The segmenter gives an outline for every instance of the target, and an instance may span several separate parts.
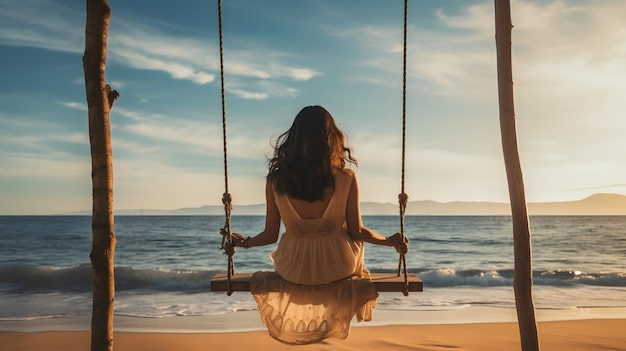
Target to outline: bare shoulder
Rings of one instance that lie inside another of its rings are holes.
[[[341,177],[347,185],[348,184],[349,184],[353,182],[353,181],[356,177],[355,171],[351,169],[346,168],[338,172],[338,177]]]
[[[354,170],[347,168],[346,168],[341,171],[341,172],[343,175],[351,178],[355,176],[355,174]]]

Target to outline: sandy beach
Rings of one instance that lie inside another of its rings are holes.
[[[115,334],[114,349],[124,351],[225,350],[292,350],[296,349],[311,350],[466,350],[495,351],[520,350],[518,331],[516,323],[488,323],[482,324],[424,325],[361,327],[353,328],[347,340],[330,339],[322,343],[295,347],[282,344],[272,339],[263,331],[229,333],[144,333],[120,332]],[[543,322],[539,323],[540,345],[542,350],[552,350],[559,351],[626,350],[626,319],[607,319],[605,320],[588,320]],[[5,350],[38,351],[56,350],[71,351],[85,350],[89,348],[90,332],[82,332],[0,333],[0,349]]]
[[[402,311],[376,310],[374,322],[354,324],[348,340],[329,339],[322,343],[302,346],[291,346],[283,344],[269,337],[260,322],[256,311],[239,312],[215,316],[181,317],[156,319],[116,316],[115,323],[114,349],[119,351],[238,350],[409,350],[457,350],[498,351],[521,350],[514,308],[469,307],[464,309],[445,311]],[[626,308],[591,308],[570,310],[537,310],[540,345],[542,350],[565,351],[626,350]],[[32,321],[0,321],[0,351],[59,351],[88,350],[90,341],[89,317],[85,316],[61,321],[55,319]]]

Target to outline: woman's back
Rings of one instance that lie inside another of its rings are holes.
[[[350,186],[354,173],[350,170],[336,172],[335,179],[335,188],[328,200],[305,204],[291,198],[284,194],[275,193],[276,203],[286,230],[281,239],[277,249],[271,255],[276,271],[285,279],[295,283],[308,285],[325,284],[353,275],[360,276],[364,270],[363,257],[363,244],[351,239],[347,231],[345,224],[346,205]],[[299,213],[298,208],[304,212]]]
[[[288,199],[297,214],[303,219],[316,219],[322,217],[326,211],[332,198],[334,194],[334,190],[331,188],[326,188],[324,191],[324,199],[319,201],[310,202],[305,200],[293,198]]]

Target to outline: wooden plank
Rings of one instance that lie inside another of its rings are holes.
[[[404,278],[401,274],[400,278],[395,273],[372,273],[371,276],[373,282],[378,292],[402,292],[404,285]],[[244,273],[242,274],[236,274],[231,277],[231,287],[233,291],[250,291],[250,280],[253,273]],[[216,273],[211,280],[211,291],[227,291],[227,275],[223,273]],[[408,273],[407,278],[410,292],[419,292],[423,291],[423,281],[413,273]]]
[[[404,287],[405,283],[403,275],[398,276],[394,273],[378,273],[376,274],[372,273],[371,277],[378,292],[402,292]],[[423,291],[423,283],[420,278],[413,273],[407,273],[407,279],[409,286],[409,292],[419,292]]]

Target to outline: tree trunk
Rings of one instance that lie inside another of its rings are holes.
[[[512,26],[510,12],[510,0],[494,0],[495,6],[495,20],[499,103],[501,134],[504,158],[508,183],[513,225],[515,267],[514,272],[514,290],[522,350],[526,351],[539,350],[539,345],[532,292],[532,266],[530,233],[523,179],[518,150],[514,107],[511,53],[511,34]]]
[[[107,30],[111,14],[107,0],[87,0],[87,12],[85,36],[85,48],[83,63],[88,111],[90,146],[91,144],[93,205],[92,210],[92,248],[91,253],[93,297],[91,329],[91,351],[113,350],[113,318],[115,289],[114,278],[114,255],[116,240],[114,232],[113,197],[113,175],[109,112],[119,94],[108,86],[105,81]]]

